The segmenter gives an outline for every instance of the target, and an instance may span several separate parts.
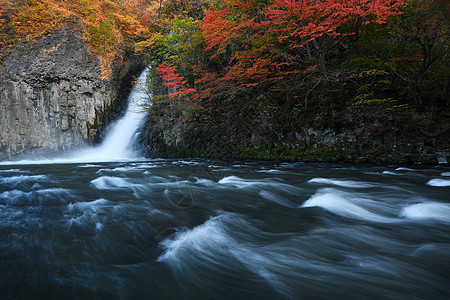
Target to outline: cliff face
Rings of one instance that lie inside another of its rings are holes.
[[[219,122],[215,119],[210,120],[187,119],[183,111],[177,119],[172,108],[161,102],[155,102],[150,109],[148,126],[144,143],[147,147],[147,155],[154,157],[204,157],[212,159],[260,159],[314,162],[355,162],[378,163],[413,164],[447,164],[450,160],[449,152],[445,146],[444,141],[448,145],[450,130],[446,129],[439,132],[429,138],[419,136],[413,139],[396,130],[377,131],[359,130],[358,125],[318,127],[313,124],[309,125],[298,126],[294,132],[290,127],[280,126],[280,122],[276,118],[270,119],[253,121],[250,114],[243,114],[244,118],[226,115],[227,118],[234,118],[233,123]],[[436,147],[444,145],[441,149]]]
[[[29,156],[68,150],[98,141],[99,136],[106,123],[120,111],[120,107],[125,104],[124,88],[131,83],[130,74],[139,72],[141,65],[139,60],[130,56],[129,58],[123,53],[119,55],[115,63],[116,67],[109,79],[101,79],[100,58],[89,50],[88,46],[82,42],[80,24],[72,20],[64,28],[33,42],[22,42],[7,57],[0,69],[0,160],[9,159],[20,156]]]

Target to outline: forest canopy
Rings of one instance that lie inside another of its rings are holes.
[[[306,126],[317,128],[349,129],[357,136],[356,146],[372,148],[386,144],[427,142],[434,150],[448,147],[445,135],[448,131],[450,121],[449,102],[449,29],[448,25],[449,3],[439,0],[351,0],[347,1],[327,0],[310,1],[306,0],[247,0],[187,1],[177,2],[163,1],[153,14],[158,32],[152,39],[151,56],[157,72],[154,76],[154,98],[164,113],[172,118],[195,124],[192,136],[227,136],[217,143],[251,146],[261,144],[299,143],[297,134]]]

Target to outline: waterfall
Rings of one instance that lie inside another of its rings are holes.
[[[98,150],[100,152],[107,157],[116,158],[135,158],[139,154],[133,149],[138,135],[138,131],[146,114],[142,112],[142,107],[145,103],[148,97],[147,96],[145,84],[148,69],[145,69],[139,77],[129,96],[128,105],[127,109],[123,117],[114,123],[109,129],[105,138]]]
[[[110,125],[106,132],[106,135],[102,143],[97,147],[83,150],[72,158],[77,160],[88,161],[105,161],[126,160],[138,158],[140,155],[136,148],[136,142],[139,135],[139,129],[147,114],[143,110],[143,106],[146,102],[148,98],[146,90],[146,78],[150,68],[146,68],[140,75],[131,92],[128,98],[128,106],[123,117]]]
[[[139,130],[147,114],[142,106],[147,102],[148,96],[146,92],[146,78],[150,68],[146,68],[139,76],[128,97],[128,105],[125,113],[122,118],[112,123],[106,131],[106,135],[102,143],[95,147],[87,147],[65,155],[51,159],[37,160],[32,160],[10,161],[0,162],[0,165],[19,164],[44,164],[67,163],[99,162],[120,161],[127,161],[139,158],[141,154],[136,149],[136,144],[139,134]]]

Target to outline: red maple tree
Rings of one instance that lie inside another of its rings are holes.
[[[385,23],[389,17],[400,14],[399,7],[404,4],[405,0],[350,0],[346,1],[334,0],[275,0],[270,2],[255,0],[223,0],[221,5],[215,5],[207,12],[201,26],[206,44],[206,51],[212,51],[211,59],[227,59],[228,65],[224,74],[209,78],[218,84],[226,81],[236,86],[251,87],[264,83],[274,84],[278,81],[317,70],[317,62],[305,63],[300,63],[298,59],[301,48],[322,38],[335,38],[342,35],[351,35],[350,25],[357,23],[361,26],[371,23]],[[319,65],[323,64],[319,58]]]
[[[182,98],[190,96],[197,99],[198,94],[197,90],[189,86],[185,77],[181,76],[177,71],[175,67],[171,67],[168,63],[164,63],[159,65],[157,69],[160,74],[163,81],[164,86],[170,89],[170,93],[168,93],[169,98],[180,100]]]

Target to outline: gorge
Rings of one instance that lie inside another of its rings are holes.
[[[418,299],[450,299],[450,169],[447,162],[450,137],[448,56],[445,21],[448,6],[445,1],[423,0],[337,1],[186,0],[182,1],[121,0],[0,0],[0,299]]]

